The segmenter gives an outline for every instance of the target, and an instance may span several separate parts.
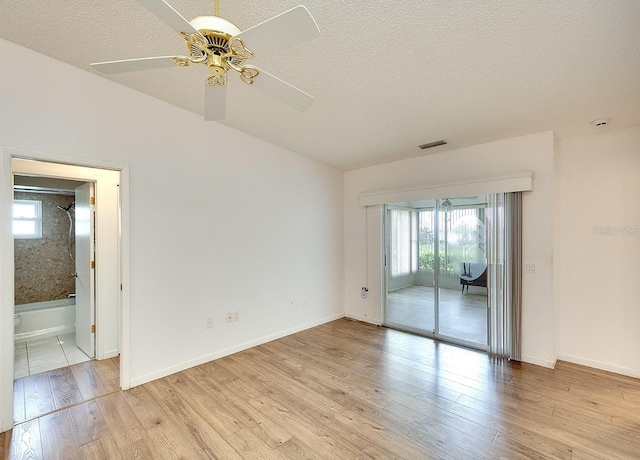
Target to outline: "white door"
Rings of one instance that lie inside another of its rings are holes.
[[[75,233],[76,255],[76,345],[91,358],[95,357],[95,281],[93,263],[94,265],[94,206],[90,203],[94,193],[94,183],[87,183],[75,188]]]

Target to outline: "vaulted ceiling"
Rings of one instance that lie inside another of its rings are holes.
[[[314,159],[346,170],[552,129],[562,138],[595,132],[589,121],[603,116],[611,120],[605,129],[616,129],[640,124],[640,0],[547,0],[459,1],[389,0],[382,2],[363,2],[303,0],[320,28],[321,38],[252,60],[257,65],[316,97],[316,102],[302,114],[232,77],[229,82],[226,116],[222,123]],[[179,35],[133,0],[93,0],[53,2],[25,0],[0,2],[0,37],[91,72],[90,62],[185,53],[185,45]],[[201,115],[206,67],[189,66],[103,76],[112,80]],[[243,30],[297,5],[301,0],[222,0],[221,14]],[[168,0],[188,20],[203,14],[213,14],[213,0]],[[417,145],[446,137],[448,145],[424,151]]]

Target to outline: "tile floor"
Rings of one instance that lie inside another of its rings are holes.
[[[14,371],[14,379],[16,379],[91,360],[76,346],[74,333],[53,337],[45,338],[23,343],[15,344]]]
[[[484,345],[487,345],[487,296],[467,293],[463,294],[460,289],[440,289],[440,304],[439,315],[440,333],[443,335]],[[435,325],[434,310],[434,294],[433,287],[414,285],[389,292],[387,299],[387,322],[408,326],[425,331],[432,331]]]

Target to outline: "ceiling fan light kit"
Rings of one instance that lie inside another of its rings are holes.
[[[188,22],[164,0],[136,0],[142,5],[179,33],[184,40],[189,54],[185,56],[165,56],[93,63],[91,66],[104,73],[116,73],[175,66],[187,67],[193,64],[203,64],[208,67],[210,74],[205,81],[205,120],[216,120],[225,117],[227,74],[229,70],[235,71],[243,82],[250,85],[259,81],[255,86],[259,89],[300,111],[304,111],[313,104],[313,97],[270,74],[245,62],[254,56],[254,51],[263,54],[319,37],[319,30],[313,18],[304,6],[296,7],[242,32],[235,24],[219,16],[219,1],[215,0],[215,16],[199,16]],[[245,41],[255,48],[250,49],[245,45]]]

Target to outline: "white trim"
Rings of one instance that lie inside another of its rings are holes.
[[[121,297],[120,328],[120,379],[121,389],[126,390],[131,387],[131,301],[130,241],[130,174],[129,167],[127,166],[120,171],[120,214],[119,218],[120,230],[120,247],[118,252],[121,258],[119,262],[120,280],[122,285],[120,293]],[[126,353],[122,352],[126,349]]]
[[[119,350],[115,349],[117,350],[112,350],[108,351],[103,354],[104,358],[102,359],[108,359],[116,357],[119,355]]]
[[[524,355],[523,353],[522,358],[522,362],[524,362],[552,369],[554,368],[555,364],[554,360],[544,359],[546,358],[540,358],[529,355]]]
[[[379,320],[381,319],[376,319],[358,315],[350,314],[344,317],[346,318],[378,326],[382,326],[382,322]]]
[[[365,191],[360,194],[360,206],[368,206],[402,202],[407,202],[447,197],[522,191],[533,191],[533,171],[524,172],[495,176],[491,176],[422,186],[409,188],[377,191]]]
[[[126,164],[117,162],[110,161],[89,159],[81,157],[63,155],[59,154],[37,151],[24,149],[8,146],[3,146],[2,151],[12,157],[18,159],[22,159],[46,162],[59,163],[65,165],[70,165],[95,169],[103,169],[119,171],[126,167]]]
[[[559,353],[557,355],[557,360],[564,361],[597,369],[611,372],[640,379],[640,370],[634,369],[585,358],[565,354]]]
[[[12,228],[13,175],[11,171],[11,156],[5,153],[4,148],[0,146],[0,298],[0,433],[13,428],[13,387],[14,365],[14,328],[12,319],[14,312],[14,245]]]
[[[193,359],[175,365],[149,374],[131,379],[131,386],[133,387],[197,366],[238,352],[305,330],[314,327],[345,317],[344,313],[339,313],[305,324],[274,334],[254,340]]]

